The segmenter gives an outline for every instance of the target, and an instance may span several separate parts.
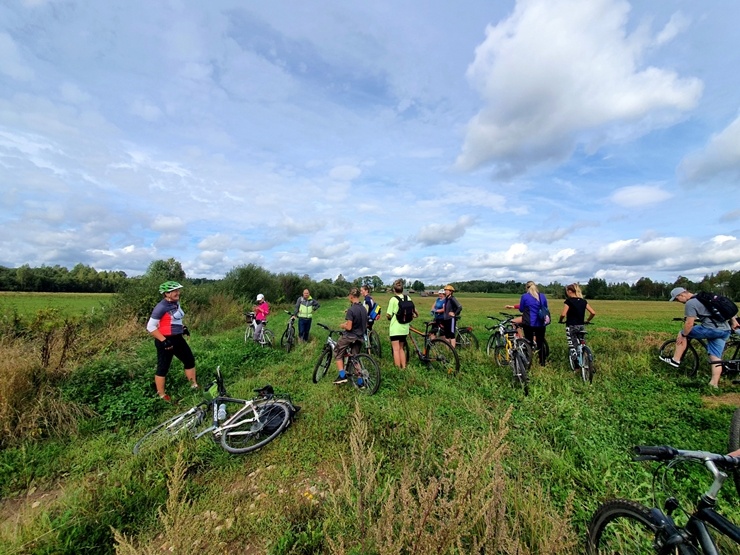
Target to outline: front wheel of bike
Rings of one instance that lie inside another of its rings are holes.
[[[379,361],[382,357],[382,349],[380,340],[379,336],[377,332],[372,329],[369,333],[369,354],[375,357]]]
[[[321,353],[319,358],[316,363],[314,367],[313,374],[313,383],[318,383],[326,374],[331,363],[333,351],[328,348],[324,348]]]
[[[426,347],[425,360],[429,367],[438,372],[448,375],[454,375],[458,373],[460,368],[459,358],[455,349],[444,339],[435,338],[430,340]]]
[[[678,368],[678,371],[682,373],[687,377],[692,378],[696,376],[699,363],[698,355],[692,344],[688,344],[686,349],[684,352]],[[676,348],[676,339],[665,341],[660,348],[660,357],[664,357],[673,358]]]
[[[740,449],[740,408],[737,408],[734,413],[731,422],[728,446],[728,450],[731,452]],[[738,495],[740,495],[740,469],[735,469],[733,472],[733,478]]]
[[[650,509],[640,503],[618,499],[605,502],[599,507],[593,517],[588,527],[586,553],[592,555],[632,554],[637,555],[658,553],[655,544],[658,529],[650,517]],[[680,547],[689,547],[687,544]]]
[[[259,449],[274,439],[287,427],[290,416],[290,410],[284,402],[275,401],[259,405],[252,411],[247,411],[243,419],[225,425],[221,437],[221,445],[228,452],[234,454],[241,454],[251,452]]]
[[[245,331],[244,338],[245,343],[252,339],[254,331],[253,328],[251,324],[247,324],[246,327]]]
[[[358,390],[361,393],[369,396],[375,394],[379,389],[381,378],[380,373],[380,369],[377,363],[370,355],[363,353],[359,353],[349,358],[348,363],[351,373],[351,380],[353,384]]]
[[[514,386],[520,386],[522,389],[525,396],[529,395],[529,381],[527,365],[522,352],[515,350],[512,356],[511,367],[512,365]]]
[[[185,412],[172,417],[149,431],[136,443],[133,449],[133,453],[137,454],[154,451],[176,439],[181,439],[192,435],[194,430],[204,421],[205,411],[200,407],[195,407]]]
[[[285,353],[290,353],[295,343],[295,331],[293,327],[289,326],[284,332],[281,338],[280,344],[282,348],[287,352]]]

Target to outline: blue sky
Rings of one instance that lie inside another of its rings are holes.
[[[196,2],[11,0],[0,7],[0,266],[83,265],[141,275],[153,260],[176,257],[190,277],[221,277],[234,267],[253,262],[273,272],[307,273],[314,279],[379,275],[387,283],[398,277],[434,284],[473,279],[584,282],[593,277],[632,282],[644,276],[671,283],[679,274],[695,279],[722,269],[740,271],[740,61],[739,4],[717,0],[641,2],[614,0],[427,1],[379,0],[368,4],[333,0],[266,2],[225,1]]]

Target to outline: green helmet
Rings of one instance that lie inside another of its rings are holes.
[[[181,284],[175,281],[166,281],[159,286],[159,290],[160,294],[162,294],[183,288]]]

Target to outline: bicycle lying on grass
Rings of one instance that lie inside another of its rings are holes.
[[[700,359],[697,350],[696,345],[700,345],[706,354],[707,342],[703,338],[697,338],[687,337],[687,346],[679,363],[678,370],[687,377],[692,378],[696,376],[700,365]],[[722,357],[724,361],[731,361],[740,359],[740,336],[734,333],[731,333],[725,345]],[[674,338],[664,342],[660,348],[659,356],[664,357],[673,358],[676,346],[676,339]],[[672,321],[677,321],[684,322],[686,318],[673,318]]]
[[[359,352],[362,341],[358,341],[352,346],[352,351],[345,359],[344,370],[351,382],[362,394],[373,395],[379,388],[381,379],[380,374],[380,369],[376,361],[368,354]],[[339,330],[333,330],[321,323],[316,324],[329,332],[326,342],[315,364],[313,372],[313,383],[318,383],[326,374],[334,359],[334,353],[337,343],[335,336],[340,336],[343,332]]]
[[[284,312],[289,315],[288,321],[286,327],[286,329],[281,337],[280,344],[281,348],[285,349],[286,353],[290,353],[296,341],[295,323],[293,315],[290,311],[285,310]]]
[[[668,496],[662,509],[658,507],[649,508],[637,502],[621,499],[607,501],[597,509],[588,527],[586,550],[589,555],[638,554],[654,553],[661,554],[709,554],[716,555],[721,552],[718,546],[727,548],[729,552],[736,553],[740,544],[740,528],[716,511],[717,496],[727,476],[724,471],[733,471],[740,467],[740,458],[700,451],[686,451],[667,446],[636,446],[634,461],[656,461],[661,463],[666,472],[680,462],[691,462],[702,463],[712,475],[714,480],[709,489],[699,499],[693,512],[683,510],[676,498]],[[672,516],[678,508],[689,516],[685,526],[676,525]]]
[[[246,326],[244,338],[245,342],[247,342],[254,337],[258,325],[255,316],[255,312],[245,313]],[[259,344],[265,347],[272,347],[275,342],[274,334],[271,330],[267,329],[267,320],[264,320],[262,330],[262,338]]]
[[[592,383],[595,371],[593,351],[586,345],[586,336],[587,332],[584,327],[590,323],[585,322],[584,325],[568,326],[566,335],[568,340],[569,352],[569,362],[572,370],[580,375],[583,381],[587,383]]]
[[[145,434],[135,445],[133,449],[134,454],[153,451],[174,440],[189,437],[199,438],[209,434],[227,451],[234,454],[248,453],[259,449],[280,435],[289,425],[300,408],[292,404],[290,399],[276,397],[271,385],[255,390],[257,397],[250,400],[229,397],[224,386],[220,368],[218,366],[214,382],[204,392],[204,399],[194,407],[163,422]],[[208,415],[212,416],[210,426],[201,429]]]
[[[406,356],[407,363],[411,361],[410,354],[409,340],[410,340],[419,361],[427,367],[444,374],[449,375],[454,375],[459,372],[460,366],[458,353],[446,339],[436,337],[432,332],[436,322],[425,322],[425,332],[422,332],[412,326],[408,327],[410,332],[403,346]],[[415,336],[419,336],[418,344]]]

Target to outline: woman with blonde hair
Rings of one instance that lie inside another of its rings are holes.
[[[580,340],[579,335],[585,332],[584,325],[592,320],[596,313],[590,305],[584,298],[578,283],[573,283],[566,286],[566,298],[564,302],[564,306],[559,318],[559,323],[565,323],[566,327],[566,336],[569,348],[569,355],[573,360],[576,357],[575,342]],[[585,319],[585,312],[589,313],[588,319]],[[577,368],[577,364],[573,367]]]
[[[539,361],[542,366],[545,366],[547,353],[544,347],[546,326],[550,322],[541,316],[543,308],[549,311],[546,295],[539,292],[536,283],[532,281],[528,281],[525,286],[526,292],[520,297],[519,308],[522,314],[522,326],[525,338],[532,342],[536,342],[539,347]]]

